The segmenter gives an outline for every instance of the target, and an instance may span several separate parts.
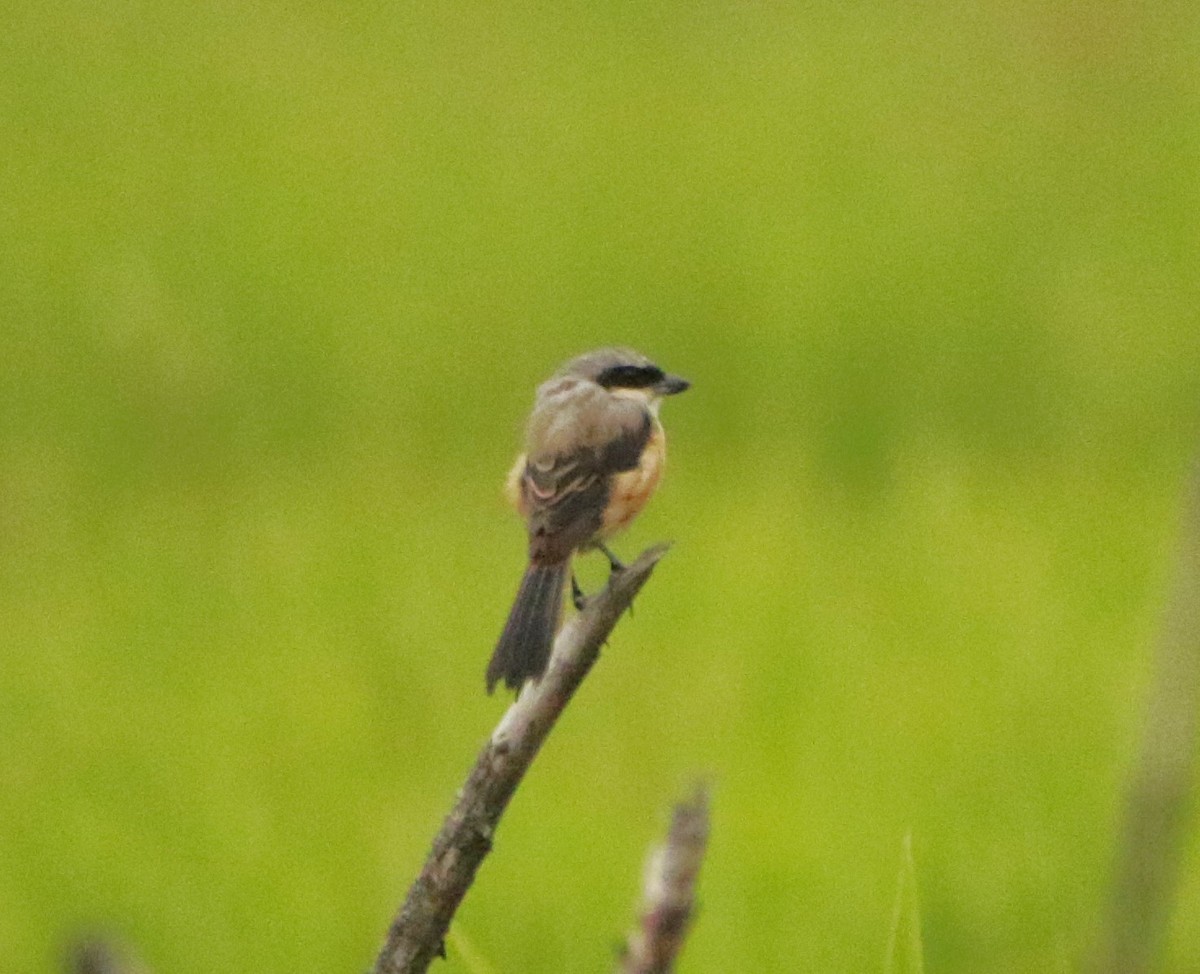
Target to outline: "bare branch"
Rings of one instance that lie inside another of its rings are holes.
[[[526,685],[481,752],[391,928],[374,967],[374,974],[416,974],[424,971],[443,950],[443,939],[455,912],[491,846],[493,834],[508,803],[555,722],[598,657],[600,648],[669,547],[661,544],[644,552],[635,562],[611,576],[608,586],[589,601],[582,612],[566,623],[557,638],[547,671],[538,683]]]
[[[1148,703],[1142,746],[1129,783],[1122,831],[1106,919],[1093,953],[1091,968],[1097,974],[1138,974],[1149,969],[1165,931],[1177,874],[1187,810],[1193,797],[1196,753],[1200,723],[1200,469],[1193,470],[1182,526],[1176,573],[1157,648],[1155,680]]]
[[[630,934],[618,968],[618,974],[668,974],[683,944],[694,913],[695,888],[709,833],[708,793],[704,785],[698,785],[692,798],[676,806],[671,827],[665,843],[652,850],[646,868],[639,926]]]

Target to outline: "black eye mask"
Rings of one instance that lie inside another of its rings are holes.
[[[598,376],[597,383],[607,389],[619,388],[636,389],[648,388],[663,380],[664,372],[656,366],[650,365],[641,366],[637,365],[622,364],[609,367]]]

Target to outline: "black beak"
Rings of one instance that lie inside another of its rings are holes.
[[[667,375],[656,384],[656,391],[663,396],[669,396],[684,392],[690,387],[690,382],[680,377],[672,375]]]

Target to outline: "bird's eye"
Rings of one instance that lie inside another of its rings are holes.
[[[626,364],[610,366],[602,372],[597,380],[598,384],[608,389],[617,388],[647,388],[662,380],[664,375],[661,369],[652,365],[643,366]]]

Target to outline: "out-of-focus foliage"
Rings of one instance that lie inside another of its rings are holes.
[[[69,1],[10,9],[0,36],[0,949],[11,971],[53,971],[62,942],[83,926],[119,929],[159,972],[363,970],[501,701],[483,696],[483,669],[520,573],[524,541],[498,495],[534,385],[567,356],[597,344],[632,343],[693,380],[694,390],[665,408],[673,458],[663,491],[620,549],[671,536],[678,541],[519,794],[455,930],[499,971],[601,970],[631,911],[641,858],[677,793],[699,771],[715,783],[714,828],[699,917],[681,971],[875,971],[884,967],[904,837],[911,832],[927,971],[1036,972],[1071,969],[1089,938],[1106,879],[1123,770],[1132,751],[1200,393],[1197,9],[1191,3],[812,4],[86,4]],[[1200,869],[1189,868],[1167,961],[1188,970],[1200,946]],[[453,948],[445,972],[469,970]]]

